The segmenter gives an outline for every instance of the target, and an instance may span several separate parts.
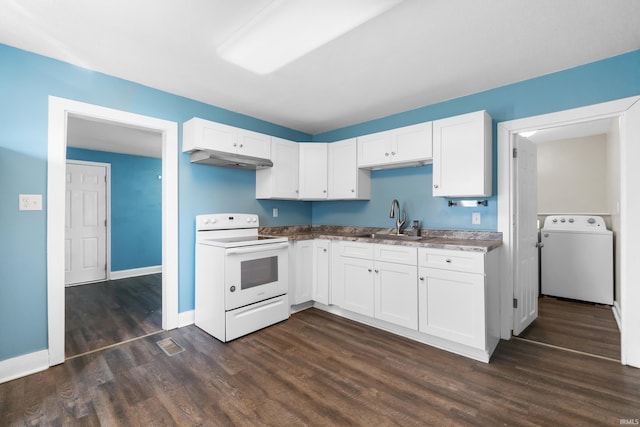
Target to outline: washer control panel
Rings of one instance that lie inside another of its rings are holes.
[[[603,218],[599,216],[583,215],[550,215],[545,218],[544,224],[544,228],[548,229],[567,230],[589,230],[593,229],[598,230],[598,229],[605,230],[607,229]]]

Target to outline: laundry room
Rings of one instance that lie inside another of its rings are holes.
[[[524,137],[536,144],[537,160],[537,196],[540,294],[539,303],[539,319],[525,333],[523,337],[553,345],[570,346],[575,350],[618,359],[620,354],[619,329],[620,291],[615,279],[619,273],[619,263],[615,256],[620,226],[620,206],[619,123],[617,118],[604,118],[586,122],[536,131]]]

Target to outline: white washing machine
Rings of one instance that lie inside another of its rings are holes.
[[[541,233],[541,294],[610,305],[613,305],[613,233],[607,229],[602,217],[582,215],[555,215],[546,217]]]

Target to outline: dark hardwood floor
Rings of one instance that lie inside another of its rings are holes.
[[[194,326],[163,332],[69,360],[46,371],[0,385],[0,425],[276,425],[351,425],[374,426],[476,425],[481,426],[514,425],[574,426],[617,425],[640,418],[640,370],[608,360],[547,347],[521,340],[501,341],[489,365],[468,359],[314,309],[292,315],[289,320],[225,344],[221,343]],[[155,342],[170,336],[186,350],[174,356],[166,356]]]
[[[71,357],[155,332],[160,331],[162,326],[161,312],[162,300],[162,277],[159,273],[149,275],[69,287],[65,288],[65,357]]]
[[[539,316],[520,336],[521,338],[613,359],[620,360],[620,333],[614,316],[611,307],[555,298],[545,296],[538,299]]]

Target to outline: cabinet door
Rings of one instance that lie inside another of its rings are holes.
[[[393,162],[410,162],[428,160],[432,159],[432,121],[418,124],[401,128],[395,130],[393,136],[393,149],[391,153],[391,158]]]
[[[418,329],[418,292],[417,267],[409,265],[381,262],[376,262],[374,267],[375,307],[375,318],[416,330]]]
[[[466,345],[481,349],[486,349],[485,331],[484,275],[458,272],[440,269],[427,268],[421,267],[419,271],[419,331]]]
[[[300,161],[299,166],[299,195],[300,199],[311,200],[321,200],[327,198],[327,143],[299,143],[299,157]]]
[[[235,152],[235,145],[237,145],[237,133],[238,129],[234,127],[198,118],[193,118],[183,124],[183,151],[204,150],[204,149],[227,152]]]
[[[313,241],[314,251],[313,274],[313,300],[326,305],[329,305],[330,295],[329,297],[330,281],[330,249],[330,241],[323,239],[317,239]]]
[[[299,304],[313,300],[312,299],[313,267],[314,260],[313,247],[313,240],[299,240],[294,243],[295,247],[295,282],[293,296],[290,296],[291,304]]]
[[[261,199],[298,199],[298,168],[299,156],[297,143],[279,138],[273,137],[271,143],[271,159],[273,163],[273,167],[256,170],[256,198]]]
[[[356,139],[349,140],[341,141],[328,144],[328,199],[357,199],[358,177]]]
[[[341,271],[342,295],[339,296],[340,306],[345,309],[368,316],[373,317],[374,313],[374,294],[373,261],[363,259],[342,257],[341,262]]]
[[[491,119],[485,111],[477,112],[435,121],[433,123],[433,196],[446,197],[486,197],[491,195],[491,181],[492,171],[491,160],[492,128]]]
[[[242,129],[238,129],[237,142],[236,151],[241,154],[254,157],[270,159],[271,155],[271,137],[267,135]]]
[[[391,153],[392,136],[391,131],[387,131],[366,135],[357,138],[357,153],[358,159],[357,163],[359,168],[366,167],[371,167],[385,164],[390,161]]]

